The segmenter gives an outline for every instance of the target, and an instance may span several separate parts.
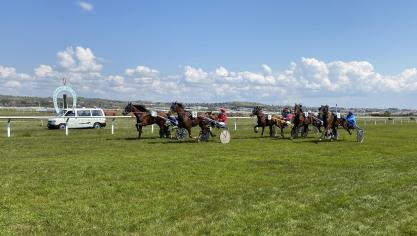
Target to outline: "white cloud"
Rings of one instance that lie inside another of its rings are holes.
[[[269,65],[263,64],[262,63],[262,67],[265,73],[269,75],[272,74],[272,70],[271,67],[267,66]]]
[[[39,67],[34,70],[36,76],[41,77],[51,77],[55,75],[55,74],[51,66],[47,65],[40,65]]]
[[[3,85],[7,88],[19,88],[21,85],[19,81],[14,80],[10,80],[8,81]]]
[[[80,95],[90,97],[100,97],[129,100],[138,99],[161,101],[181,100],[187,102],[205,102],[239,100],[272,103],[288,103],[308,101],[312,103],[319,101],[325,103],[330,97],[336,102],[341,99],[348,101],[358,97],[364,98],[364,104],[369,103],[371,97],[376,98],[384,106],[389,94],[394,98],[417,92],[417,68],[409,68],[396,75],[384,75],[376,71],[370,62],[362,61],[339,61],[325,62],[315,58],[302,58],[298,61],[290,63],[288,67],[281,71],[273,71],[269,65],[261,64],[259,71],[232,71],[221,65],[212,71],[189,65],[185,66],[175,75],[163,75],[159,70],[143,65],[125,69],[125,75],[108,75],[102,74],[103,65],[98,62],[96,57],[90,48],[78,47],[70,47],[57,53],[58,66],[53,66],[42,64],[34,70],[33,75],[17,72],[15,68],[11,67],[0,66],[0,93],[19,95],[29,95],[48,96],[60,84],[63,77],[69,78],[69,82]]]
[[[184,77],[187,82],[195,83],[200,82],[209,82],[208,79],[208,73],[207,73],[200,68],[195,68],[191,66],[185,66],[184,71]]]
[[[220,77],[227,77],[229,74],[228,70],[222,66],[221,66],[215,70],[216,75]]]
[[[159,71],[154,69],[152,69],[146,66],[138,66],[135,68],[129,68],[125,70],[125,73],[129,76],[150,77],[151,77],[159,75]]]
[[[75,72],[92,73],[101,71],[102,65],[98,63],[95,56],[92,52],[90,48],[76,47],[75,50],[71,47],[70,47],[63,51],[57,52],[59,63],[63,69],[71,72]]]
[[[6,67],[0,66],[0,77],[2,78],[11,77],[9,76],[13,76],[17,73],[16,72],[15,68],[10,67]]]
[[[90,12],[94,9],[94,6],[90,3],[83,1],[78,1],[77,4],[81,9],[85,11]]]

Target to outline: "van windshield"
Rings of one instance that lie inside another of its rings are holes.
[[[58,114],[58,116],[64,116],[66,114],[67,110],[61,110]]]

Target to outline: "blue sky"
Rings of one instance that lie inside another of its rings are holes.
[[[3,72],[0,76],[0,93],[20,95],[42,95],[56,86],[61,75],[72,77],[73,85],[84,96],[123,99],[145,99],[165,101],[175,100],[192,101],[246,100],[270,103],[292,103],[298,101],[313,105],[340,98],[340,103],[349,106],[384,106],[416,107],[414,99],[417,89],[417,76],[413,70],[417,65],[417,1],[235,1],[71,1],[30,1],[17,0],[0,2],[0,68]],[[73,57],[79,67],[71,67],[58,56],[59,52],[64,52]],[[49,66],[46,73],[34,72],[40,65]],[[132,95],[131,87],[141,90],[139,95]],[[91,53],[87,60],[81,56],[82,52]],[[201,91],[214,91],[201,96]],[[226,69],[227,73],[220,73],[219,68]],[[172,92],[172,86],[180,92]],[[172,82],[171,87],[162,88]],[[95,82],[101,85],[93,88]],[[16,71],[10,74],[10,68]]]

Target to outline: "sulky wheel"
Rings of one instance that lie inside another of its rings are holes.
[[[203,132],[204,131],[200,132],[200,133],[198,138],[200,142],[206,142],[208,141],[210,136],[210,132],[207,131]]]
[[[226,129],[225,129],[221,131],[219,135],[220,142],[224,144],[226,144],[230,142],[231,138],[230,132]]]
[[[178,128],[176,132],[176,136],[177,140],[182,141],[185,139],[186,135],[186,129],[184,128]]]

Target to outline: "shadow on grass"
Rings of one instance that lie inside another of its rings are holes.
[[[167,139],[169,140],[164,139],[164,141],[158,142],[150,142],[147,144],[176,144],[193,143],[198,144],[199,142],[197,140],[189,139],[181,141],[179,140],[173,139],[171,140]],[[203,143],[208,143],[206,142],[200,142]]]
[[[160,139],[162,138],[156,137],[142,137],[139,139],[136,137],[122,137],[118,138],[108,138],[105,140],[121,140],[134,141],[149,140]]]
[[[233,137],[232,135],[232,139],[240,140],[244,140],[257,139],[270,139],[275,137],[263,136],[253,136],[247,137],[249,136],[243,137]]]

